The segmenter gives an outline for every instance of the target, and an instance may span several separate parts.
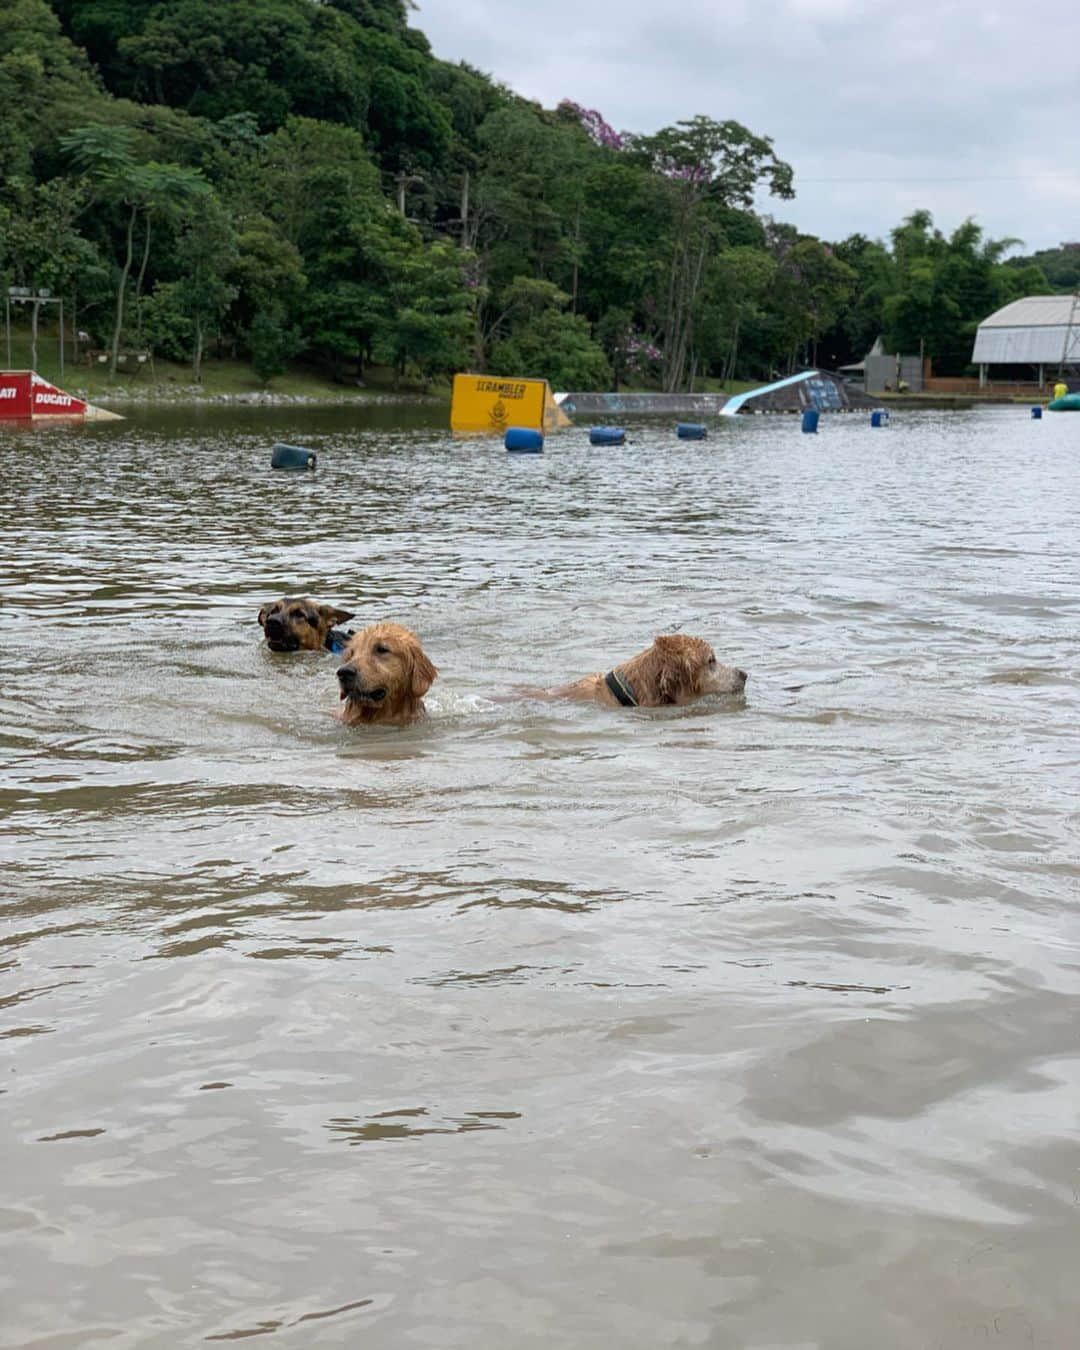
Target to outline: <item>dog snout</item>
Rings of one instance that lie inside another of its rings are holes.
[[[357,672],[351,665],[342,665],[336,672],[340,685],[344,691],[350,691],[356,688],[357,682]]]
[[[748,679],[748,675],[746,671],[737,668],[735,672],[741,687],[745,687],[746,683]]]
[[[285,627],[280,618],[276,616],[272,615],[266,618],[265,623],[265,630],[268,637],[275,638],[283,636],[285,632]]]

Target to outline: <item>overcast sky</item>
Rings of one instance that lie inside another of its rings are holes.
[[[925,206],[945,232],[972,214],[991,237],[1019,236],[1029,251],[1080,238],[1080,10],[1075,0],[1020,4],[996,0],[911,0],[877,5],[861,0],[687,0],[677,5],[646,0],[422,0],[411,21],[426,33],[438,57],[467,61],[527,97],[553,108],[564,97],[598,110],[619,130],[650,132],[696,113],[736,121],[773,138],[777,154],[794,168],[796,197],[791,203],[762,197],[758,207],[828,240],[858,232],[881,238],[910,211]]]

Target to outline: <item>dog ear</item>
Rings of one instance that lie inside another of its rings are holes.
[[[411,693],[414,698],[421,698],[431,686],[438,673],[436,668],[417,643],[415,649],[410,649],[411,673]]]
[[[267,615],[272,607],[271,605],[265,605],[258,611],[258,622],[261,628],[265,628],[265,622]]]
[[[320,617],[326,620],[331,627],[347,622],[354,617],[354,613],[328,605],[319,605],[318,610]]]
[[[685,638],[677,634],[657,636],[653,645],[660,658],[658,680],[658,689],[661,697],[664,701],[676,703],[680,695],[693,693],[694,685],[692,666],[687,657]]]

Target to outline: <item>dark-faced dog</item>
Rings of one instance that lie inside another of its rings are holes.
[[[742,693],[748,677],[745,671],[718,663],[712,647],[702,639],[681,634],[658,636],[650,647],[605,673],[599,672],[572,683],[543,691],[542,697],[590,700],[609,706],[655,707],[686,704],[708,695]]]
[[[423,696],[437,677],[437,670],[423,651],[418,638],[407,628],[392,622],[382,622],[365,629],[350,638],[337,674],[343,707],[340,719],[348,725],[377,723],[401,726],[426,717]]]
[[[317,604],[308,598],[287,596],[260,609],[257,620],[264,631],[267,647],[276,652],[291,652],[299,650],[328,650],[334,652],[342,651],[351,634],[336,629],[333,625],[345,623],[354,616],[350,612],[331,606]]]

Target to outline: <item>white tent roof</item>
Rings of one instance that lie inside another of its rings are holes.
[[[1046,295],[1028,297],[1009,303],[980,323],[976,334],[972,362],[979,364],[1049,364],[1077,359],[1074,353],[1080,345],[1080,304],[1073,315],[1074,296],[1070,295]],[[1074,326],[1070,332],[1070,317]]]

